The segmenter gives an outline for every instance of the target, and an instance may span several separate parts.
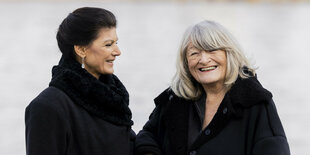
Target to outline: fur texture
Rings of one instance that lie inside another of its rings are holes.
[[[52,72],[52,79],[49,86],[53,86],[62,90],[77,104],[81,106],[88,111],[88,112],[114,124],[125,125],[129,126],[133,125],[132,114],[128,106],[129,104],[129,97],[128,93],[126,89],[119,79],[114,75],[101,75],[98,80],[81,67],[79,63],[75,60],[68,58],[63,58],[60,60],[59,65],[53,67]]]

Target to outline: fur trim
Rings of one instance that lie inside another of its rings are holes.
[[[234,104],[239,104],[243,106],[244,107],[249,107],[254,105],[265,101],[269,101],[272,97],[272,95],[269,91],[262,87],[262,86],[259,82],[256,77],[251,77],[244,79],[243,79],[239,77],[234,84],[229,92],[228,92],[230,96],[231,100]]]
[[[118,78],[114,75],[101,75],[98,80],[81,67],[79,63],[75,60],[68,58],[61,58],[58,66],[54,66],[52,70],[52,79],[50,85],[58,88],[62,90],[77,104],[81,106],[85,109],[90,113],[95,115],[107,121],[120,125],[125,125],[129,126],[133,125],[132,114],[128,106],[129,104],[129,97],[128,93],[126,89]]]

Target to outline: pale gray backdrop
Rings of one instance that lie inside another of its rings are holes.
[[[25,154],[24,117],[24,109],[35,96],[48,86],[51,76],[51,69],[53,65],[57,64],[60,56],[55,37],[58,25],[69,12],[79,7],[86,6],[102,7],[110,10],[116,15],[119,22],[118,30],[119,42],[122,54],[115,62],[115,73],[123,82],[130,94],[130,104],[133,114],[134,124],[133,128],[137,133],[142,127],[154,107],[153,98],[168,87],[175,70],[175,57],[182,34],[187,26],[206,19],[217,21],[229,29],[239,41],[248,57],[258,66],[258,77],[262,84],[273,93],[275,102],[290,144],[292,154],[301,155],[308,155],[310,140],[309,86],[310,66],[309,53],[310,37],[310,3],[193,3],[135,2],[109,3],[61,2],[0,2],[0,9],[0,114],[0,155],[16,155]]]

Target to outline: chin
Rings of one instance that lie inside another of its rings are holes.
[[[101,73],[104,74],[113,74],[114,72],[114,70],[113,69],[109,70],[111,69],[107,70],[106,70]]]
[[[209,80],[205,80],[201,81],[201,84],[209,85],[210,84],[216,83],[220,80],[214,79],[207,79]]]
[[[215,81],[204,81],[200,83],[203,85],[209,85],[217,82]]]

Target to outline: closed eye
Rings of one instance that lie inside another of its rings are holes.
[[[214,49],[208,50],[208,52],[212,52],[220,50],[225,50],[222,48],[218,48]]]
[[[110,42],[104,45],[107,47],[108,47],[112,46],[115,42],[117,45],[117,42],[113,41],[111,42]]]
[[[194,52],[189,55],[191,56],[196,55],[200,53],[197,52]]]
[[[207,51],[209,52],[213,52],[219,50],[217,49],[213,49],[211,50]]]
[[[113,44],[117,44],[117,39],[116,41],[112,40],[108,40],[104,42],[104,46],[107,47],[113,46]]]

